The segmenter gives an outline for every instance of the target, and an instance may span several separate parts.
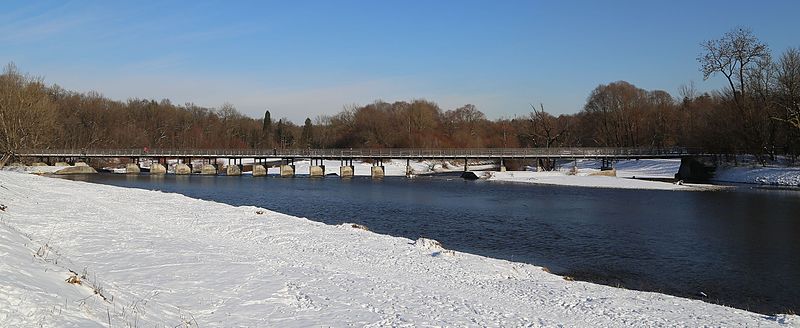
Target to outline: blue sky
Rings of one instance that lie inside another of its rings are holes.
[[[423,98],[437,102],[445,111],[471,102],[491,118],[527,115],[530,103],[543,103],[550,113],[573,113],[581,110],[590,91],[598,85],[623,79],[645,89],[661,89],[676,95],[679,86],[693,81],[699,90],[710,90],[723,86],[718,77],[704,82],[696,61],[702,40],[717,38],[735,26],[747,26],[777,54],[789,47],[800,47],[800,1],[422,1],[261,1],[247,2],[155,1],[151,2],[75,1],[0,1],[0,63],[15,62],[19,69],[71,90],[99,92],[114,99],[151,98],[216,107],[228,101],[249,116],[260,117],[268,107],[274,117],[286,117],[298,123],[306,117],[336,113],[346,105]]]

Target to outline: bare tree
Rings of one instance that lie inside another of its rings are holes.
[[[55,121],[55,114],[54,107],[50,102],[46,89],[39,79],[26,76],[18,73],[14,63],[7,65],[3,73],[0,77],[0,167],[20,150],[27,148],[34,148],[46,144],[48,138],[52,138]]]
[[[797,130],[795,131],[800,133],[800,49],[796,48],[790,48],[784,52],[777,64],[777,88],[779,105],[784,110],[785,116],[779,119],[788,123]]]
[[[762,78],[757,73],[763,72],[770,58],[768,47],[754,36],[751,30],[746,28],[738,28],[728,32],[720,39],[707,41],[701,44],[704,52],[698,59],[705,80],[717,73],[722,74],[727,81],[733,101],[733,105],[739,117],[733,117],[734,124],[739,124],[740,128],[737,133],[742,145],[757,156],[763,162],[761,156],[766,149],[767,143],[765,129],[762,118],[769,117],[769,113],[758,112],[765,107],[756,105],[757,97],[752,97],[747,90],[753,90],[753,80]]]
[[[696,59],[701,63],[701,70],[704,75],[704,79],[707,79],[716,73],[722,74],[726,79],[734,95],[737,104],[741,103],[745,90],[747,69],[768,56],[769,50],[766,44],[762,43],[755,37],[750,29],[741,27],[727,32],[721,39],[704,41],[701,45],[705,53]]]
[[[530,105],[533,111],[530,115],[530,119],[535,129],[531,132],[538,140],[542,140],[545,147],[549,148],[557,142],[568,130],[568,126],[564,125],[561,126],[557,125],[557,119],[553,116],[545,111],[542,104],[540,103],[539,110],[534,105]]]

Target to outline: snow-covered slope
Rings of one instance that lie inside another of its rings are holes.
[[[792,186],[796,187],[800,186],[800,168],[796,167],[724,167],[718,169],[715,173],[714,181],[724,182],[745,183],[784,186]]]
[[[489,181],[497,181],[553,185],[601,188],[630,189],[669,190],[692,191],[709,190],[715,188],[709,185],[689,184],[677,184],[666,182],[651,181],[617,177],[578,175],[569,175],[564,172],[552,172],[508,171],[506,172],[492,172],[485,175]]]
[[[593,160],[578,160],[560,164],[558,171],[546,171],[542,172],[528,171],[486,172],[478,175],[492,181],[497,181],[553,185],[605,188],[694,191],[716,189],[711,185],[688,184],[677,184],[666,182],[641,180],[632,178],[673,178],[680,166],[680,160],[664,159],[644,159],[640,160],[627,160],[616,162],[614,166],[617,177],[599,176],[590,175],[600,172],[601,161]]]
[[[783,315],[770,317],[713,304],[654,293],[633,291],[562,279],[535,266],[446,251],[433,242],[378,235],[349,225],[332,226],[252,207],[237,207],[160,192],[114,187],[0,171],[0,203],[7,206],[0,214],[0,327],[59,326],[101,326],[110,321],[112,327],[241,326],[559,326],[788,326],[799,323],[797,317]],[[83,277],[81,285],[66,283],[70,269]],[[46,244],[46,255],[33,255]]]

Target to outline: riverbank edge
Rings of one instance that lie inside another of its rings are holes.
[[[779,315],[777,316],[765,316],[753,313],[749,315],[755,315],[761,318],[767,319],[767,321],[760,322],[765,324],[772,323],[795,323],[798,319],[794,316]],[[650,295],[655,294],[664,296],[668,298],[682,300],[696,303],[698,301],[656,293],[620,290],[626,293],[633,293],[640,296],[645,295]],[[749,312],[703,302],[699,307],[706,307],[710,306],[715,309],[724,309],[733,313],[747,313]],[[467,256],[471,258],[480,258],[486,261],[495,261],[499,263],[506,263],[516,265],[516,263],[500,260],[493,259],[475,255],[459,253],[460,255]],[[103,186],[116,191],[132,190],[127,188],[108,186]],[[195,200],[201,202],[215,204],[230,207],[228,205],[202,200]],[[371,233],[379,238],[397,238],[395,237],[387,236]],[[90,185],[89,183],[69,181],[66,183]],[[540,271],[542,268],[527,264],[518,264],[520,265],[532,267]],[[608,289],[614,289],[616,288],[592,284],[588,284],[590,285]],[[23,175],[25,174],[0,172],[0,176],[7,174],[16,174]],[[140,190],[143,192],[164,194],[160,192],[152,191],[148,191]],[[27,231],[27,235],[35,236],[37,234]],[[320,225],[320,224],[309,220],[309,223]],[[554,275],[547,273],[548,276],[559,277]],[[569,284],[573,282],[562,282],[565,284]],[[295,219],[306,220],[299,218],[293,218]],[[58,181],[67,181],[58,179]],[[12,225],[12,228],[17,228]],[[5,190],[9,189],[4,187]],[[8,224],[6,221],[4,224]],[[334,226],[328,226],[333,228]],[[553,280],[549,278],[547,280]]]

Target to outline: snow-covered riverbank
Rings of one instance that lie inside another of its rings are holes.
[[[600,162],[595,160],[579,160],[575,162],[561,163],[557,171],[546,171],[542,172],[528,171],[486,172],[479,175],[490,181],[497,181],[538,184],[602,188],[633,189],[668,190],[691,191],[720,189],[710,185],[676,183],[644,180],[641,179],[672,179],[678,171],[680,164],[680,160],[665,159],[645,160],[626,160],[615,163],[616,176],[606,176],[594,175],[600,173]]]
[[[490,181],[498,181],[553,185],[607,188],[664,190],[694,191],[705,190],[717,190],[725,187],[705,184],[674,183],[659,181],[649,181],[648,179],[661,179],[665,180],[674,178],[680,167],[680,159],[643,159],[639,160],[625,160],[614,163],[617,177],[597,176],[592,175],[600,172],[600,162],[595,160],[579,160],[575,162],[561,163],[557,171],[545,172],[526,171],[488,172],[479,173],[478,176],[485,178]],[[734,183],[781,186],[796,187],[800,186],[800,168],[783,166],[777,167],[741,166],[743,167],[722,167],[717,170],[711,182],[718,183]]]
[[[379,235],[347,225],[331,226],[254,207],[237,207],[170,194],[71,181],[0,171],[0,201],[5,207],[0,217],[0,326],[104,326],[111,320],[111,326],[169,327],[180,326],[342,326],[346,325],[399,326],[441,325],[446,326],[786,326],[799,323],[797,316],[766,316],[689,299],[565,280],[535,266],[446,251],[431,242]],[[71,269],[82,281],[80,285],[67,283]]]

